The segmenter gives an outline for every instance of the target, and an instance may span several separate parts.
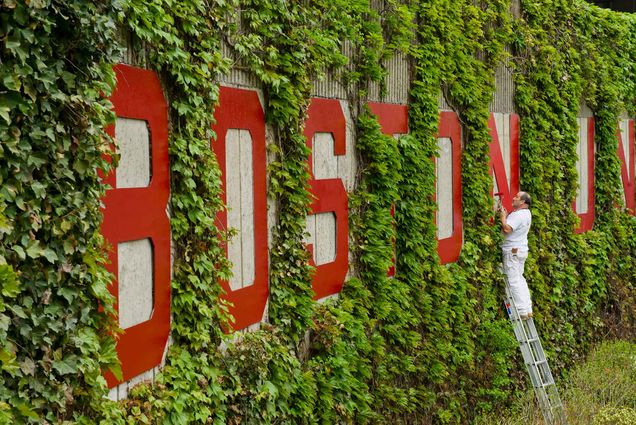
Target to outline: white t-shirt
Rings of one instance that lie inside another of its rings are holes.
[[[530,209],[520,209],[510,213],[507,217],[506,224],[512,228],[512,232],[504,235],[504,240],[502,244],[502,250],[509,250],[513,248],[517,248],[521,251],[528,251],[528,241],[527,237],[531,224],[532,219]]]

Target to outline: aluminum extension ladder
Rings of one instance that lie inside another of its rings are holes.
[[[562,403],[544,351],[534,323],[533,319],[521,320],[513,300],[508,283],[506,278],[506,291],[505,306],[517,340],[541,410],[545,421],[547,425],[567,425],[564,407]]]

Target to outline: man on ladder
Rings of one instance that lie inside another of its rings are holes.
[[[528,241],[527,236],[531,225],[532,217],[530,210],[531,198],[526,192],[518,192],[512,201],[513,211],[509,213],[500,203],[502,229],[504,233],[504,240],[502,244],[503,258],[503,267],[513,298],[521,319],[526,320],[533,315],[531,298],[526,279],[523,274],[526,260],[528,256]]]
[[[507,281],[505,305],[517,340],[541,410],[547,425],[567,425],[565,411],[562,403],[539,336],[533,321],[532,304],[528,287],[524,274],[524,268],[528,253],[528,242],[527,237],[531,224],[532,218],[530,210],[531,198],[526,192],[518,192],[512,201],[513,211],[509,213],[500,205],[502,229],[504,233],[504,240],[502,244],[503,258],[503,270]]]

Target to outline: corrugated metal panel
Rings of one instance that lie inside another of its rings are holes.
[[[520,18],[521,16],[521,4],[520,0],[512,0],[510,9],[511,13],[514,18]]]
[[[498,65],[495,71],[495,79],[496,89],[492,100],[489,106],[490,112],[514,113],[514,97],[515,87],[511,70],[503,63]]]
[[[148,69],[148,48],[146,43],[142,42],[131,32],[125,28],[120,28],[118,40],[123,47],[121,55],[118,59],[118,62],[125,64],[142,68]]]
[[[257,77],[253,73],[249,71],[245,61],[235,55],[231,46],[225,41],[225,40],[221,40],[221,50],[224,58],[231,60],[232,65],[228,74],[219,76],[219,82],[223,85],[228,85],[249,88],[261,88],[262,85]],[[241,27],[241,16],[242,12],[239,8],[233,18],[236,25]]]
[[[439,110],[449,111],[453,110],[449,103],[447,102],[442,90],[440,89],[438,97],[438,106]]]
[[[372,9],[376,10],[377,11],[381,11],[385,9],[386,4],[385,0],[370,0],[369,3]]]
[[[347,87],[344,86],[338,74],[334,74],[333,72],[328,72],[323,78],[313,81],[312,96],[329,98],[348,99],[348,92]],[[350,70],[352,70],[351,58],[353,57],[353,49],[350,42],[346,41],[343,44],[341,52],[349,59],[349,64],[345,66]]]
[[[222,53],[224,58],[228,58],[233,61],[233,65],[230,71],[227,75],[222,75],[219,79],[220,84],[254,88],[260,88],[261,86],[260,82],[255,75],[247,70],[247,67],[243,61],[237,60],[232,51],[231,47],[226,42],[222,42]]]
[[[330,72],[320,79],[313,81],[312,96],[319,97],[343,99],[347,99],[347,90],[341,81]]]
[[[496,90],[489,108],[491,112],[515,113],[514,98],[515,88],[512,71],[507,65],[509,59],[498,65],[495,71],[495,78]],[[520,0],[512,0],[510,4],[510,12],[515,19],[521,18],[522,11]],[[506,51],[512,54],[510,46],[506,46]]]
[[[398,53],[389,59],[383,64],[388,73],[384,82],[385,88],[384,96],[381,92],[381,84],[375,83],[371,83],[369,88],[368,99],[371,101],[391,103],[406,104],[408,100],[408,95],[410,87],[410,69],[409,62],[404,54]],[[320,97],[336,98],[345,100],[349,98],[349,91],[354,87],[345,87],[338,75],[329,72],[324,78],[314,81],[312,95]],[[349,60],[347,67],[349,71],[353,70],[352,60],[354,52],[351,44],[347,41],[345,41],[342,48],[342,52]],[[381,14],[384,13],[387,6],[385,0],[370,0],[370,6]]]
[[[387,72],[384,84],[385,93],[382,95],[381,90],[382,84],[376,83],[372,83],[369,88],[369,101],[402,104],[407,104],[410,86],[410,64],[408,59],[402,52],[398,52],[387,60],[383,64]],[[387,9],[386,0],[370,0],[370,6],[381,14]]]
[[[577,117],[582,118],[589,118],[594,116],[593,112],[583,100],[581,100],[579,108],[579,113],[578,111]]]
[[[386,61],[384,65],[387,71],[385,83],[385,93],[383,97],[380,90],[381,85],[377,83],[372,83],[369,92],[369,101],[402,104],[407,104],[410,86],[410,65],[407,57],[403,53],[398,53]]]
[[[372,84],[369,91],[369,100],[382,102],[406,104],[408,99],[410,72],[408,59],[402,54],[398,54],[386,61],[385,65],[388,72],[386,80],[386,94],[381,97],[379,84]],[[318,78],[313,81],[312,96],[346,100],[350,98],[350,91],[353,87],[346,87],[343,83],[339,72],[328,72],[322,78]],[[235,59],[231,47],[226,43],[222,43],[222,50],[224,57],[229,58],[234,61],[234,65],[228,74],[220,77],[219,81],[224,84],[254,88],[262,87],[256,76],[247,70],[245,64]],[[351,61],[354,53],[352,44],[345,40],[342,46],[342,53],[349,59],[348,70],[354,70]],[[386,8],[386,0],[371,0],[370,4],[375,10],[382,11]]]

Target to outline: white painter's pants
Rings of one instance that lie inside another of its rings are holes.
[[[532,304],[529,290],[526,279],[523,274],[528,252],[519,251],[514,254],[510,251],[503,251],[503,268],[507,278],[515,305],[520,315],[526,315],[532,312]]]

